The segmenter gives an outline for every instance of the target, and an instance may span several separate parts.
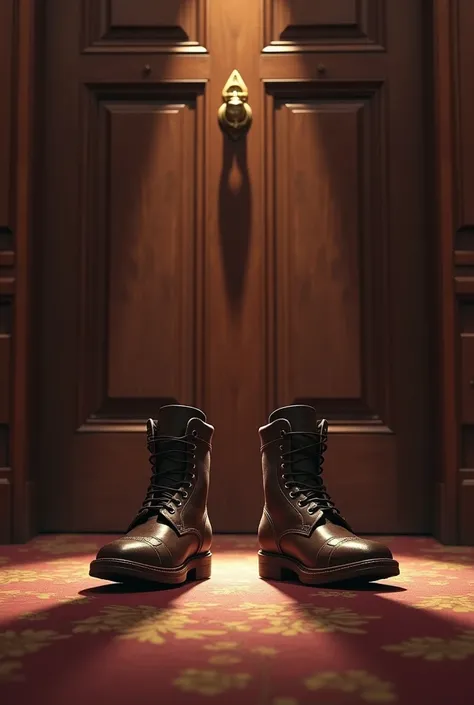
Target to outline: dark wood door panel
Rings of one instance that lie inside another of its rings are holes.
[[[362,49],[366,52],[368,49],[381,50],[383,42],[386,4],[385,0],[333,0],[329,2],[322,0],[265,0],[264,10],[265,38],[268,51],[298,51],[302,48],[317,51],[329,46],[334,49],[341,48]]]
[[[196,282],[194,260],[196,245],[196,228],[194,206],[196,187],[196,171],[195,110],[184,104],[175,104],[165,101],[160,104],[130,106],[125,97],[125,103],[109,103],[104,105],[110,124],[110,176],[109,185],[110,259],[108,303],[108,386],[110,397],[193,398],[193,366],[196,353],[194,308]],[[148,165],[142,156],[148,152]]]
[[[358,427],[352,424],[345,426],[339,425],[333,426],[327,458],[324,464],[325,476],[329,491],[337,501],[340,510],[352,526],[361,532],[376,533],[419,532],[425,525],[419,520],[414,520],[410,509],[405,502],[406,490],[400,482],[400,458],[398,452],[398,440],[396,436],[385,429],[372,430],[364,425]]]
[[[82,125],[88,140],[82,181],[84,202],[80,205],[82,237],[82,266],[80,276],[81,326],[79,343],[82,353],[78,389],[81,400],[80,425],[108,421],[116,417],[128,422],[152,412],[160,401],[195,398],[194,366],[198,351],[195,310],[198,297],[198,277],[196,253],[200,248],[201,228],[196,219],[195,198],[201,192],[202,174],[197,173],[198,145],[196,141],[200,85],[183,86],[170,96],[170,88],[155,87],[142,94],[104,85],[86,92],[87,116]]]
[[[386,345],[387,329],[385,312],[388,300],[387,281],[384,277],[388,235],[382,210],[385,170],[381,160],[383,94],[380,86],[362,89],[355,85],[339,91],[336,86],[313,84],[293,84],[293,97],[285,99],[280,93],[292,90],[284,85],[272,87],[277,93],[273,104],[275,131],[273,137],[276,204],[275,240],[276,244],[276,361],[279,403],[289,399],[319,399],[317,407],[334,419],[345,409],[346,417],[382,422],[387,415],[382,381],[387,374]],[[333,403],[341,399],[344,407],[337,411]]]
[[[463,424],[474,424],[474,335],[470,333],[464,333],[460,336],[461,360],[461,403],[462,411],[461,416]]]
[[[167,0],[161,3],[154,0],[83,0],[82,11],[82,33],[85,39],[84,51],[116,51],[117,47],[123,52],[159,52],[174,53],[204,51],[205,35],[205,0]]]

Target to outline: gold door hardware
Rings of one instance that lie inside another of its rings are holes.
[[[248,102],[248,91],[247,87],[238,71],[234,69],[225,85],[222,94],[223,103],[218,111],[218,121],[222,130],[231,140],[236,141],[243,137],[251,127],[252,121],[252,110]]]

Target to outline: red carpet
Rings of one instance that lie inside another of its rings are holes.
[[[307,588],[295,583],[267,583],[257,578],[255,537],[215,537],[212,580],[176,588],[130,592],[119,586],[102,583],[88,577],[88,562],[105,537],[42,536],[26,546],[0,547],[0,704],[5,705],[92,705],[108,703],[115,705],[178,705],[212,703],[231,705],[344,705],[355,703],[400,703],[404,705],[464,705],[474,702],[474,549],[443,547],[428,538],[396,538],[388,540],[403,569],[400,577],[362,589]]]

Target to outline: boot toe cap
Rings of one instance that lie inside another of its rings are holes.
[[[103,546],[99,551],[97,555],[97,559],[108,559],[123,560],[135,563],[157,567],[158,566],[162,567],[166,565],[166,559],[168,554],[161,541],[155,539],[128,537],[124,537],[115,540]]]
[[[355,537],[338,544],[332,552],[330,558],[329,565],[334,566],[345,565],[362,561],[369,560],[385,559],[389,560],[393,559],[390,549],[381,543],[371,540]]]

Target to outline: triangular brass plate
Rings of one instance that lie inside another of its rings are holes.
[[[222,94],[224,99],[230,97],[236,90],[241,97],[248,97],[248,89],[239,72],[235,69],[231,74],[224,87]]]

